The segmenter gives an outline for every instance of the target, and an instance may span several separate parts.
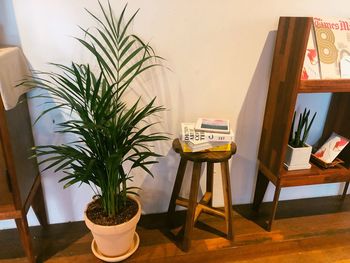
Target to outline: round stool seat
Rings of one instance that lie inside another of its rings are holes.
[[[180,139],[175,139],[173,142],[172,146],[175,152],[180,154],[181,157],[187,160],[189,160],[195,162],[222,162],[230,159],[233,154],[235,154],[237,148],[235,143],[231,141],[231,151],[206,152],[183,152],[181,144],[179,140]]]

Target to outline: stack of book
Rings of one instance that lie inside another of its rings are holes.
[[[196,123],[181,123],[181,131],[180,142],[182,146],[183,152],[190,152],[213,151],[231,151],[231,143],[234,139],[234,132],[230,129],[228,120],[217,119],[199,118]]]

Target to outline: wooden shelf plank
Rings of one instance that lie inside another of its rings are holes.
[[[350,176],[350,170],[343,166],[344,165],[339,164],[335,167],[331,168],[322,168],[312,163],[310,164],[312,165],[310,169],[306,169],[300,170],[289,171],[285,168],[281,174],[281,177],[292,177],[302,175],[310,176],[321,175],[342,174],[349,174]]]
[[[292,171],[289,171],[285,169],[280,173],[281,186],[286,187],[293,186],[308,185],[329,183],[333,183],[350,181],[350,169],[347,168],[341,165],[337,165],[336,167],[327,169],[321,168],[316,165],[312,164],[312,168],[308,169]]]
[[[350,79],[331,79],[327,80],[321,79],[323,80],[301,80],[300,83],[298,91],[302,93],[323,93],[330,92],[334,93],[337,92],[350,92]]]
[[[4,205],[0,206],[0,220],[6,220],[13,219],[17,219],[22,217],[21,211],[19,210],[15,210],[15,209],[14,205],[10,204],[11,205]]]

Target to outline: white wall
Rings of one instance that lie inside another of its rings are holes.
[[[130,0],[128,10],[129,14],[139,8],[141,8],[132,29],[152,44],[157,53],[166,59],[171,71],[161,70],[145,77],[142,81],[153,86],[149,92],[157,95],[160,103],[165,105],[169,110],[164,116],[164,128],[176,136],[181,121],[195,121],[199,116],[229,118],[235,131],[238,150],[231,164],[233,203],[251,203],[256,177],[257,155],[268,84],[274,42],[279,16],[332,16],[347,17],[350,4],[347,0],[339,1],[330,8],[330,2],[322,0],[303,0],[283,1],[272,0],[258,1],[235,1],[223,0],[219,1],[199,0],[188,1],[140,0]],[[33,68],[47,70],[47,62],[69,63],[72,59],[79,60],[87,59],[85,53],[71,36],[80,34],[76,25],[89,26],[91,21],[84,11],[85,7],[95,12],[98,6],[96,0],[49,0],[17,0],[13,2],[20,40],[25,54]],[[163,212],[167,209],[179,159],[173,152],[170,142],[156,145],[165,155],[158,165],[151,167],[155,174],[154,179],[139,174],[134,183],[144,189],[141,193],[144,213]],[[62,184],[56,184],[60,176],[49,172],[43,174],[44,191],[50,223],[80,220],[86,203],[92,197],[88,187],[62,189]],[[328,185],[312,186],[283,189],[280,199],[290,199],[338,194],[341,188],[337,183]],[[55,142],[60,143],[66,139],[52,133],[52,121],[62,118],[61,113],[54,113],[42,121],[34,130],[37,143]],[[215,205],[222,205],[221,181],[218,177],[215,182]],[[119,13],[125,1],[110,0],[115,12]],[[273,187],[269,186],[265,200],[272,200]],[[32,104],[32,111],[35,116],[40,109]],[[188,181],[184,181],[184,194],[188,193]],[[36,221],[31,213],[29,220],[33,225]],[[0,227],[9,227],[4,223],[0,223]],[[323,101],[327,102],[327,97],[320,97]],[[322,127],[322,117],[319,121],[319,127]],[[5,27],[13,26],[5,23]]]
[[[1,44],[12,45],[20,45],[19,36],[17,25],[14,13],[13,6],[12,2],[7,0],[3,1],[4,0],[0,1],[0,46]]]

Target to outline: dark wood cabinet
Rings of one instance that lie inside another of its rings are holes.
[[[343,196],[345,196],[350,179],[350,148],[348,144],[339,157],[345,161],[345,165],[338,165],[334,168],[324,169],[312,164],[311,169],[294,171],[288,171],[284,166],[284,162],[290,129],[298,94],[305,93],[333,93],[323,133],[321,140],[325,141],[333,131],[350,139],[350,83],[350,79],[326,80],[301,80],[301,76],[308,39],[313,20],[311,17],[281,17],[279,23],[277,34],[267,100],[258,156],[259,164],[258,176],[255,191],[253,209],[258,210],[270,181],[276,186],[270,219],[268,225],[270,231],[275,217],[280,192],[283,187],[342,182],[346,182]]]

